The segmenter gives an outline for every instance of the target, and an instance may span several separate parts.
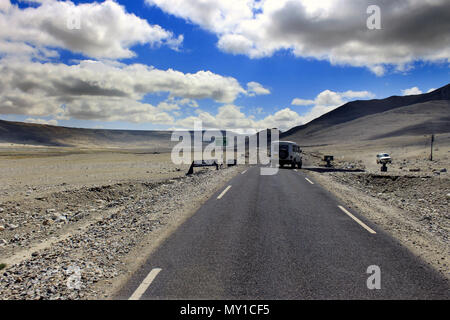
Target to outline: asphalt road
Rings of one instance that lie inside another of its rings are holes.
[[[151,299],[450,299],[449,286],[445,279],[380,229],[353,210],[345,208],[353,217],[345,213],[339,206],[343,206],[337,199],[307,176],[307,171],[282,169],[275,176],[261,176],[258,167],[251,167],[243,174],[239,174],[211,198],[152,254],[144,265],[119,292],[118,299]],[[380,267],[380,289],[367,288],[368,267],[373,265]]]

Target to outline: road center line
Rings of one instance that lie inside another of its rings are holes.
[[[305,178],[310,184],[314,184],[314,182],[313,182],[309,179],[306,177]]]
[[[135,291],[129,299],[130,300],[139,300],[148,288],[159,273],[162,269],[158,268],[153,268],[147,276]]]
[[[227,187],[217,198],[217,199],[221,199],[225,194],[231,187],[231,185]]]
[[[372,234],[376,234],[376,232],[365,224],[363,222],[353,215],[343,207],[339,205],[338,207],[345,213],[350,217],[364,228],[370,233]]]
[[[249,170],[247,169],[242,172],[240,173],[243,174],[244,174]]]

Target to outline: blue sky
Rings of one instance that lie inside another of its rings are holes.
[[[47,109],[41,105],[28,109],[14,105],[20,98],[14,97],[0,104],[0,118],[7,120],[28,121],[89,128],[151,129],[166,129],[187,127],[190,122],[186,119],[210,119],[209,126],[223,126],[234,128],[257,126],[276,126],[285,130],[292,126],[301,124],[348,101],[357,99],[384,98],[389,96],[424,92],[447,84],[449,77],[448,42],[430,52],[424,52],[407,43],[400,44],[415,54],[400,56],[398,52],[386,52],[383,46],[390,49],[395,41],[375,34],[389,31],[389,20],[396,17],[386,17],[382,30],[363,31],[380,42],[379,49],[372,47],[373,57],[367,57],[365,39],[355,32],[355,39],[342,39],[349,42],[356,41],[361,48],[347,55],[342,44],[323,45],[294,25],[267,24],[261,34],[271,34],[283,27],[294,36],[284,39],[282,34],[260,39],[252,30],[242,31],[246,23],[258,24],[257,19],[242,17],[216,0],[211,1],[211,12],[218,12],[225,16],[223,23],[210,23],[211,17],[194,10],[196,0],[185,1],[186,9],[177,9],[172,0],[126,1],[115,1],[124,7],[117,11],[121,15],[136,15],[136,28],[140,28],[138,21],[145,21],[151,26],[158,26],[168,33],[162,37],[161,43],[142,34],[150,30],[139,31],[139,43],[124,44],[126,33],[120,45],[134,53],[134,57],[112,56],[83,44],[80,49],[63,39],[52,39],[60,35],[52,32],[35,42],[20,35],[0,35],[0,55],[5,65],[20,54],[10,51],[14,44],[23,44],[32,47],[33,53],[25,53],[21,74],[27,75],[28,64],[39,63],[34,74],[38,77],[43,64],[75,66],[84,60],[96,61],[103,64],[143,65],[163,71],[170,69],[180,72],[183,89],[178,93],[150,89],[149,92],[130,93],[131,100],[113,100],[120,106],[109,107],[110,100],[80,92],[59,98],[55,101],[42,85],[24,93],[29,100],[51,101],[55,106]],[[214,93],[191,93],[203,89],[203,84],[190,88],[190,81],[182,78],[187,74],[195,74],[200,71],[207,71],[219,77],[218,88],[224,85],[220,79],[231,78],[235,88],[230,88],[231,98],[217,98]],[[28,31],[33,26],[21,25],[20,16],[28,7],[38,9],[48,5],[44,15],[67,7],[50,6],[57,0],[48,0],[47,4],[14,1],[0,12],[0,19],[9,19]],[[298,0],[294,5],[300,5],[299,18],[309,22],[307,14],[318,12],[325,16],[327,8],[310,7]],[[95,21],[83,21],[85,14],[81,16],[81,41],[88,40],[90,28],[95,28]],[[248,49],[227,40],[237,38],[252,42],[253,49]],[[129,117],[121,116],[121,107],[126,113],[130,101],[140,103]],[[335,28],[329,26],[327,32],[318,32],[317,37],[328,38]],[[251,93],[248,84],[256,82],[263,91]],[[69,6],[75,10],[90,1],[73,1]],[[255,8],[253,12],[263,12],[268,18],[272,17],[268,8]],[[39,55],[33,52],[43,49],[52,50],[53,54]],[[104,85],[103,79],[82,79],[87,82]],[[105,28],[120,29],[120,23],[101,26]],[[183,41],[175,46],[170,42],[181,35]],[[16,79],[18,71],[11,68],[9,75]],[[324,30],[327,22],[326,16],[318,27]],[[152,112],[162,113],[154,122]],[[2,54],[1,40],[8,45]],[[382,74],[373,71],[375,67],[382,67]],[[361,12],[361,20],[368,17],[367,12]],[[296,97],[303,103],[291,104]],[[37,91],[36,99],[28,95]],[[81,100],[75,107],[71,106],[77,99]],[[156,107],[144,111],[146,105]],[[349,4],[348,11],[357,10]],[[227,13],[230,17],[239,16],[233,20],[227,18]],[[110,44],[113,51],[118,44]],[[68,109],[72,110],[66,114],[61,113]],[[99,9],[93,6],[85,10]],[[168,103],[172,107],[163,109]],[[280,7],[278,15],[284,11]],[[340,23],[338,18],[332,23]],[[448,23],[444,23],[444,33]],[[106,116],[114,108],[115,112]],[[96,115],[95,110],[103,114]]]

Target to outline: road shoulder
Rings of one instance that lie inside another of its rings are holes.
[[[407,212],[399,208],[387,205],[378,199],[366,194],[355,188],[337,181],[327,174],[321,174],[314,172],[308,172],[309,175],[324,188],[330,192],[341,201],[349,208],[357,210],[362,215],[380,227],[395,239],[436,270],[450,281],[450,269],[449,244],[443,241],[431,233],[424,230],[420,223],[409,217]]]
[[[235,167],[218,171],[206,169],[198,170],[194,175],[173,178],[162,181],[154,182],[150,178],[146,181],[131,180],[126,183],[121,183],[92,188],[86,187],[79,190],[57,193],[45,201],[61,202],[61,206],[47,211],[48,219],[37,214],[29,213],[30,218],[36,216],[36,222],[23,224],[15,229],[3,231],[3,237],[11,235],[11,241],[1,248],[3,253],[12,252],[9,256],[2,254],[2,260],[11,260],[2,271],[0,275],[0,290],[3,299],[49,299],[107,299],[113,297],[115,291],[146,259],[158,245],[198,209],[205,201],[228,181],[240,172],[241,168]],[[64,205],[80,204],[83,208],[76,208],[69,213]],[[25,250],[29,253],[25,257],[18,255]],[[8,217],[18,210],[13,211],[8,209]],[[62,215],[54,220],[50,219],[56,214]]]

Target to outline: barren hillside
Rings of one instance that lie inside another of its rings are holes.
[[[154,131],[120,130],[88,129],[62,127],[56,126],[6,121],[0,120],[0,143],[26,144],[30,145],[72,147],[124,147],[131,148],[135,147],[158,148],[166,148],[170,147],[170,143],[171,131]]]
[[[345,143],[357,141],[375,140],[384,138],[404,136],[422,136],[426,134],[444,134],[450,132],[450,84],[429,93],[425,94],[399,97],[395,96],[380,100],[356,101],[348,103],[304,125],[292,128],[281,135],[283,139],[292,140],[307,146],[322,144],[328,144]]]
[[[420,136],[434,134],[444,134],[450,132],[450,100],[441,100],[421,103],[411,105],[397,108],[387,111],[369,115],[345,122],[329,126],[316,127],[312,133],[306,128],[295,133],[290,136],[284,136],[285,139],[293,140],[303,145],[309,146],[314,145],[325,145],[377,140],[380,139],[407,136]]]

